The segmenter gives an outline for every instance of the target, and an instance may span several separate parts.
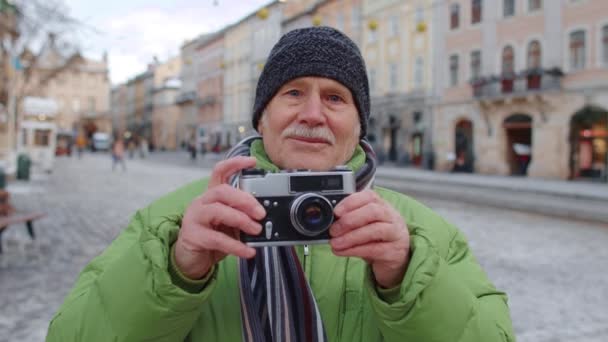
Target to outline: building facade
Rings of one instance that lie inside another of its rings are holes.
[[[111,88],[111,92],[110,101],[110,108],[112,127],[112,131],[114,135],[123,135],[127,130],[127,112],[128,110],[127,93],[128,90],[126,84],[120,84]]]
[[[208,38],[209,34],[203,34],[194,39],[187,42],[182,46],[180,54],[182,61],[182,66],[180,74],[181,86],[180,92],[176,100],[181,112],[181,116],[177,128],[177,137],[179,145],[183,147],[195,140],[197,131],[198,124],[197,85],[201,78],[201,60],[199,50],[199,46]]]
[[[211,151],[221,151],[222,126],[223,118],[222,120],[224,76],[224,31],[218,31],[203,44],[199,48],[201,71],[201,78],[197,85],[198,125],[197,146],[202,152]]]
[[[151,149],[174,150],[178,147],[177,128],[181,117],[179,107],[176,103],[176,100],[181,88],[181,80],[179,80],[182,62],[180,56],[169,58],[166,62],[157,63],[154,69],[154,78],[152,121],[152,130],[151,139],[149,142]]]
[[[435,9],[439,19],[435,22],[443,38],[436,43],[437,71],[434,81],[439,98],[434,122],[437,169],[561,179],[585,178],[590,179],[606,179],[607,170],[608,106],[608,2],[600,0],[565,0],[559,1],[511,0],[455,0]]]
[[[94,60],[86,58],[78,53],[74,53],[66,55],[56,46],[55,37],[51,35],[42,50],[26,86],[26,92],[33,95],[52,99],[58,104],[58,111],[54,121],[60,134],[74,134],[83,130],[89,139],[96,131],[111,133],[110,100],[110,86],[107,54],[103,56],[102,60]]]
[[[317,18],[320,25],[329,26],[337,29],[344,33],[356,43],[361,48],[362,21],[361,14],[362,0],[331,0],[329,1],[322,1],[317,6],[313,18]]]
[[[226,29],[224,37],[224,55],[223,110],[223,140],[221,145],[225,148],[235,145],[251,128],[251,113],[255,88],[253,87],[254,71],[251,64],[252,58],[253,33],[252,26],[256,13],[252,14]]]
[[[367,63],[371,100],[371,115],[368,138],[375,148],[381,160],[422,167],[432,163],[431,104],[433,69],[432,59],[433,43],[432,8],[432,1],[420,0],[401,1],[395,0],[385,0],[379,1],[363,0],[362,5],[362,17],[363,21],[361,39],[362,52]]]

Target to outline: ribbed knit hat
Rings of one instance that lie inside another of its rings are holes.
[[[272,49],[257,84],[252,122],[253,128],[257,130],[259,120],[266,106],[284,84],[298,77],[315,76],[330,78],[344,85],[351,91],[359,114],[361,127],[361,137],[365,137],[370,110],[369,89],[365,63],[358,48],[354,42],[338,30],[328,27],[311,27],[291,31],[281,37]]]

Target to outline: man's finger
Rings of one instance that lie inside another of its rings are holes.
[[[253,157],[238,156],[238,157],[231,158],[220,162],[216,164],[211,174],[209,183],[208,187],[210,188],[216,186],[220,184],[224,184],[228,182],[229,177],[243,169],[255,167],[256,163],[256,159]]]
[[[350,248],[342,250],[333,250],[333,253],[338,256],[349,257],[358,257],[368,261],[369,262],[384,261],[389,259],[390,250],[395,248],[394,244],[390,242],[376,242],[357,246]]]
[[[219,231],[207,230],[200,230],[201,233],[204,233],[203,246],[206,250],[213,250],[243,258],[250,258],[255,256],[255,249],[246,245],[240,241],[233,238]]]
[[[379,222],[368,225],[363,229],[357,229],[341,236],[330,240],[331,247],[335,250],[344,250],[358,246],[379,242],[388,242],[397,240],[400,236],[397,228],[396,228],[390,223]]]
[[[334,209],[334,213],[337,217],[341,217],[346,213],[359,208],[369,203],[374,202],[378,202],[379,198],[377,194],[371,190],[364,190],[366,191],[357,192],[350,195],[345,198],[339,203],[338,203]]]
[[[266,212],[264,208],[257,200],[254,196],[249,193],[243,191],[226,184],[221,184],[208,190],[204,195],[200,197],[200,203],[204,205],[218,202],[241,211],[248,215],[250,217],[256,220],[261,220],[266,216]]]
[[[211,228],[221,227],[222,225],[238,229],[244,232],[252,235],[256,235],[260,233],[262,228],[260,223],[251,219],[248,215],[238,210],[221,203],[210,203],[202,206],[201,211],[207,212],[208,214],[200,217],[201,219],[198,223]]]
[[[351,231],[375,222],[389,222],[392,218],[390,211],[384,204],[380,204],[376,202],[372,202],[348,212],[342,214],[342,216],[330,227],[330,235],[333,237],[339,237]]]

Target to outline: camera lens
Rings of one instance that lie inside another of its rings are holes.
[[[297,231],[304,235],[311,236],[316,236],[326,231],[333,222],[333,209],[331,203],[324,197],[316,194],[308,193],[310,194],[305,194],[295,199],[291,207],[291,220],[293,225]]]
[[[306,225],[317,225],[321,222],[322,222],[323,217],[323,213],[321,207],[316,203],[312,203],[304,209],[303,208],[302,215],[302,220],[305,224]]]

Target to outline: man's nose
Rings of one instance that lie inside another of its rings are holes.
[[[311,126],[315,126],[325,122],[325,116],[323,112],[322,103],[321,98],[319,94],[311,94],[307,99],[299,114],[298,118],[300,122],[305,123]]]

